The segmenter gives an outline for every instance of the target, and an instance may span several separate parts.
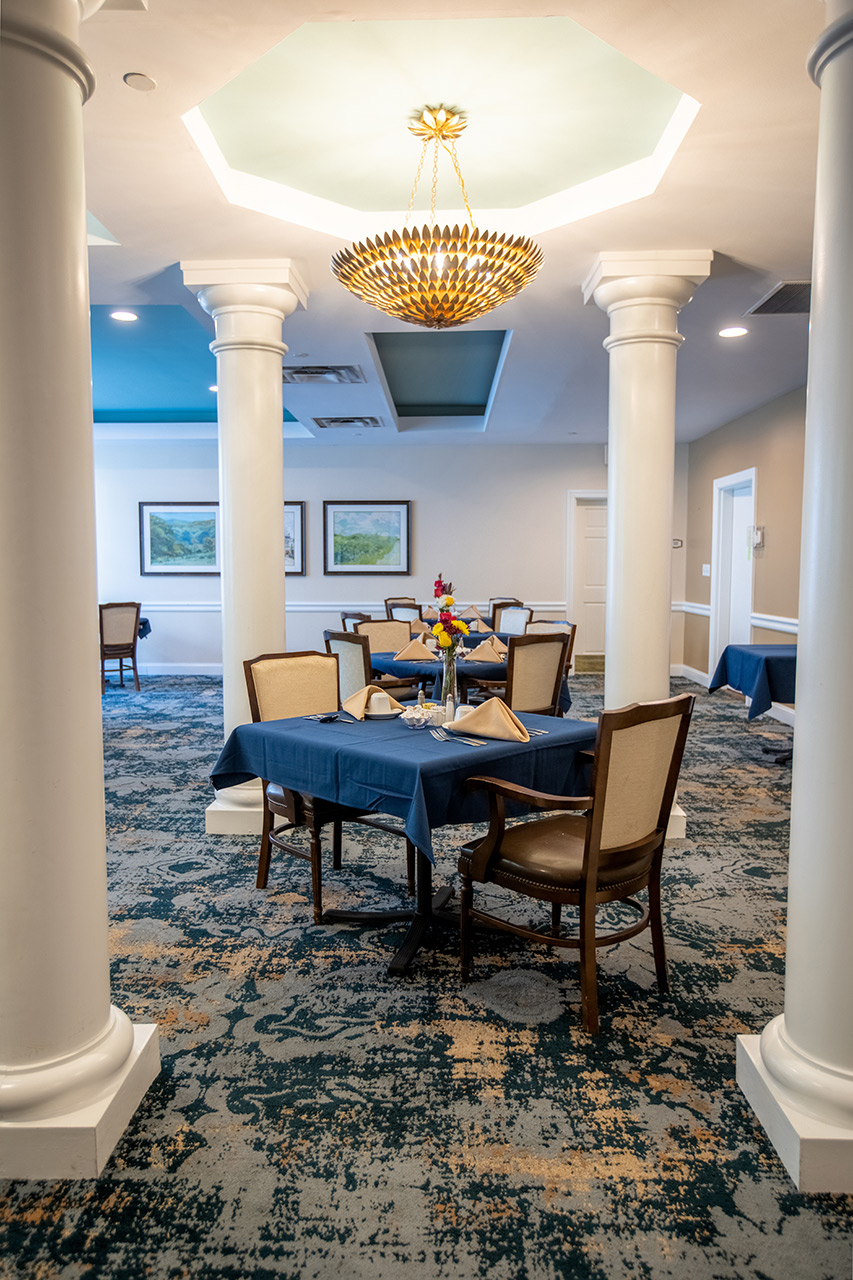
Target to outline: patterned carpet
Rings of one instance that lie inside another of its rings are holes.
[[[700,695],[682,774],[681,800],[689,816],[689,839],[671,848],[665,864],[665,912],[673,991],[662,998],[655,988],[649,934],[600,953],[601,1035],[594,1041],[581,1032],[576,962],[505,936],[480,940],[473,985],[460,987],[453,935],[420,957],[410,977],[391,981],[383,968],[401,931],[312,927],[307,864],[274,860],[269,891],[254,890],[256,841],[203,835],[208,773],[220,743],[221,692],[211,678],[145,678],[141,695],[109,687],[104,698],[114,1001],[135,1019],[160,1023],[163,1068],[101,1178],[94,1182],[0,1182],[0,1277],[54,1278],[185,1277],[405,1280],[613,1280],[672,1277],[694,1280],[840,1280],[851,1275],[853,1198],[798,1195],[734,1083],[735,1034],[759,1030],[782,1006],[785,872],[790,768],[761,753],[763,744],[787,745],[791,731],[771,721],[747,725],[742,699],[724,691]],[[342,873],[327,872],[327,906],[393,902],[402,896],[401,844],[348,827]],[[600,708],[601,676],[574,678],[575,714],[593,716]],[[454,850],[472,831],[459,827],[438,834],[439,881],[455,867]]]

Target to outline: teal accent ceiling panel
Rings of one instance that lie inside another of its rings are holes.
[[[438,417],[483,416],[486,412],[506,335],[503,329],[464,332],[414,333],[374,333],[372,337],[399,417]]]

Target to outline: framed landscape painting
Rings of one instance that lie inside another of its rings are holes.
[[[324,574],[410,575],[410,502],[360,501],[340,502],[324,501]]]
[[[220,574],[219,546],[219,503],[201,502],[172,503],[162,502],[139,502],[140,543],[140,572],[144,576]]]
[[[306,571],[305,540],[305,502],[284,502],[285,574],[304,575]]]

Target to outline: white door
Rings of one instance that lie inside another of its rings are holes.
[[[573,596],[569,620],[578,623],[574,651],[575,655],[604,655],[605,648],[606,567],[607,557],[607,503],[601,499],[577,499],[575,510]]]
[[[714,480],[711,582],[711,602],[709,670],[713,671],[726,644],[749,644],[751,640],[751,621],[753,602],[753,530],[755,518],[755,471],[750,470]]]

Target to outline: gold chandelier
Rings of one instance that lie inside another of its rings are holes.
[[[454,145],[467,123],[457,110],[427,107],[407,125],[423,144],[403,230],[382,233],[334,254],[330,268],[338,280],[363,301],[401,320],[437,330],[467,323],[514,297],[533,280],[543,260],[542,250],[528,239],[481,231],[475,226]],[[466,225],[440,228],[435,221],[439,147],[449,154],[459,184],[469,221]],[[429,144],[434,146],[429,226],[408,228]]]

